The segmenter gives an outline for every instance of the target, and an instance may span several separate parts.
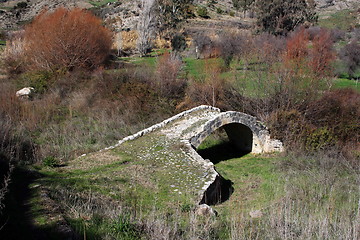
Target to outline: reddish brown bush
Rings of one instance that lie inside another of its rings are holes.
[[[354,90],[348,89],[339,90],[327,92],[323,97],[315,101],[309,103],[305,110],[300,109],[282,110],[274,111],[267,120],[267,123],[270,128],[273,135],[278,138],[284,141],[288,149],[292,149],[297,151],[301,151],[305,150],[310,152],[333,149],[329,154],[338,153],[342,153],[350,159],[356,159],[359,155],[360,128],[359,126],[360,112],[359,108],[360,100],[360,94]]]
[[[305,28],[301,28],[300,30],[296,32],[288,39],[286,47],[286,53],[284,57],[285,64],[286,63],[293,63],[295,68],[296,67],[302,67],[303,62],[308,55],[308,47],[307,47],[309,40],[309,36]]]
[[[360,140],[360,128],[359,124],[360,116],[360,94],[354,90],[350,89],[339,89],[341,90],[332,91],[327,93],[320,99],[310,104],[306,113],[308,120],[317,127],[327,127],[333,131],[339,141],[343,143],[350,142],[358,143]]]
[[[325,77],[331,75],[333,71],[332,63],[335,59],[335,53],[333,47],[333,42],[331,34],[329,31],[323,29],[313,38],[313,45],[311,51],[311,55],[310,66],[316,77]]]
[[[63,8],[59,8],[53,12],[44,11],[34,19],[34,20],[25,30],[25,38],[26,48],[25,53],[28,67],[35,69],[45,69],[53,71],[57,69],[64,68],[71,70],[77,68],[92,69],[102,64],[109,54],[112,43],[112,36],[111,32],[102,26],[101,20],[85,10],[78,9],[68,10]]]

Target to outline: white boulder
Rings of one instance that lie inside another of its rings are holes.
[[[201,216],[217,216],[217,212],[209,206],[206,204],[202,204],[198,206],[195,212],[196,215]]]
[[[31,87],[25,87],[27,88],[20,89],[20,90],[16,92],[16,96],[18,97],[25,98],[29,98],[32,93],[33,93],[35,89]]]

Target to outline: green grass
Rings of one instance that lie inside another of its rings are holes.
[[[0,10],[3,10],[8,11],[13,9],[13,7],[10,7],[0,6]]]
[[[135,64],[139,66],[148,66],[154,69],[155,69],[158,59],[158,58],[154,56],[150,56],[148,57],[120,57],[119,60],[129,63],[131,63]]]
[[[308,232],[318,234],[317,230],[330,234],[329,239],[335,239],[342,234],[348,234],[355,222],[359,196],[356,172],[340,162],[332,162],[320,156],[310,157],[297,157],[277,155],[266,156],[249,154],[241,158],[232,158],[215,164],[217,170],[224,178],[233,181],[234,192],[228,201],[214,206],[220,215],[216,218],[191,217],[194,204],[190,196],[174,195],[169,187],[169,177],[174,176],[185,179],[185,175],[180,175],[171,169],[158,168],[171,156],[167,153],[176,153],[176,147],[166,152],[169,147],[162,138],[155,134],[128,142],[111,151],[100,153],[71,161],[66,168],[55,168],[39,167],[42,177],[31,186],[40,185],[47,188],[50,196],[63,206],[71,206],[65,220],[75,231],[88,239],[98,239],[106,235],[116,239],[139,239],[145,235],[140,224],[149,221],[153,224],[155,220],[151,220],[156,216],[157,223],[161,225],[160,229],[178,229],[179,239],[190,239],[191,234],[208,234],[206,239],[229,239],[239,233],[242,237],[233,239],[251,239],[255,232],[259,239],[273,239],[276,235],[280,239],[285,239],[283,223],[292,227],[287,230],[292,234],[298,234],[300,239],[308,239]],[[43,214],[44,210],[38,191],[30,202],[32,209],[38,227],[50,229],[54,226]],[[201,148],[214,147],[221,139],[221,133],[203,144]],[[248,213],[259,209],[263,215],[260,219],[252,219]],[[110,212],[106,209],[114,203],[127,211],[117,212],[115,207]],[[145,159],[139,157],[147,155]]]
[[[85,239],[102,239],[103,236],[112,236],[112,239],[131,240],[140,239],[140,232],[137,228],[135,223],[132,222],[130,218],[126,215],[121,215],[116,218],[118,219],[111,220],[107,220],[99,216],[95,215],[94,217],[88,220],[84,220],[83,218],[67,218],[67,220],[70,225],[76,232],[81,233]]]
[[[98,1],[89,1],[89,3],[96,7],[100,7],[105,5],[109,3],[117,2],[119,0],[100,0]]]
[[[207,72],[208,72],[207,68],[211,68],[215,66],[222,67],[222,60],[218,58],[205,59],[185,58],[182,60],[185,62],[185,66],[184,71],[188,73],[188,76],[196,80],[204,80],[207,76]]]
[[[356,11],[350,10],[343,10],[332,14],[329,17],[322,19],[319,20],[319,26],[324,27],[330,29],[336,29],[336,28],[344,30],[349,30],[357,25],[357,17],[356,19],[357,14]]]
[[[280,160],[279,158],[273,157],[267,157],[255,156],[250,154],[243,157],[226,160],[216,164],[216,169],[224,178],[229,179],[234,182],[233,186],[235,190],[229,201],[226,202],[219,206],[221,210],[225,210],[231,209],[239,212],[265,208],[277,200],[282,196],[283,192],[279,190],[284,183],[281,176],[281,172],[277,171],[275,163]]]
[[[216,168],[226,179],[230,179],[234,184],[233,186],[235,190],[229,200],[215,207],[218,212],[232,222],[230,229],[231,235],[238,235],[245,239],[251,239],[255,232],[259,239],[271,239],[275,238],[286,239],[286,232],[284,235],[284,225],[289,224],[288,231],[297,235],[299,239],[305,239],[315,235],[322,236],[315,239],[336,239],[340,236],[347,236],[349,240],[353,238],[351,230],[356,222],[356,213],[359,217],[358,207],[359,191],[358,192],[357,174],[340,163],[331,163],[328,158],[319,156],[315,157],[291,157],[271,156],[271,157],[248,155],[242,158],[231,159],[216,164]],[[249,218],[250,211],[258,210],[264,215],[258,219]]]
[[[351,88],[359,92],[360,92],[360,82],[355,80],[351,80],[342,78],[337,78],[339,79],[335,79],[333,87],[333,89],[344,88]]]

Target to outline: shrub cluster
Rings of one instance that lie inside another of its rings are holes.
[[[112,36],[111,32],[102,26],[102,21],[85,10],[77,9],[68,10],[63,8],[58,8],[53,12],[45,11],[41,12],[25,30],[21,38],[15,38],[11,43],[8,58],[13,59],[19,64],[21,63],[26,69],[39,69],[55,71],[59,69],[63,69],[72,70],[77,68],[88,69],[94,69],[102,64],[109,55],[112,44]]]

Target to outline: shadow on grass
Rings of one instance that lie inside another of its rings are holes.
[[[213,146],[209,147],[205,149],[197,150],[198,154],[204,158],[204,159],[208,159],[214,164],[234,158],[239,158],[244,156],[250,152],[239,151],[231,142],[223,142]]]
[[[34,217],[39,216],[44,216],[46,213],[41,206],[37,206],[31,202],[35,192],[34,190],[30,188],[30,184],[34,183],[38,179],[42,177],[39,173],[20,168],[16,168],[13,173],[9,191],[5,200],[5,207],[0,216],[0,239],[13,240],[19,240],[24,239],[28,240],[63,239],[76,239],[73,235],[69,235],[69,232],[61,232],[61,227],[55,225],[57,224],[44,224],[46,227],[36,227],[34,224]]]

